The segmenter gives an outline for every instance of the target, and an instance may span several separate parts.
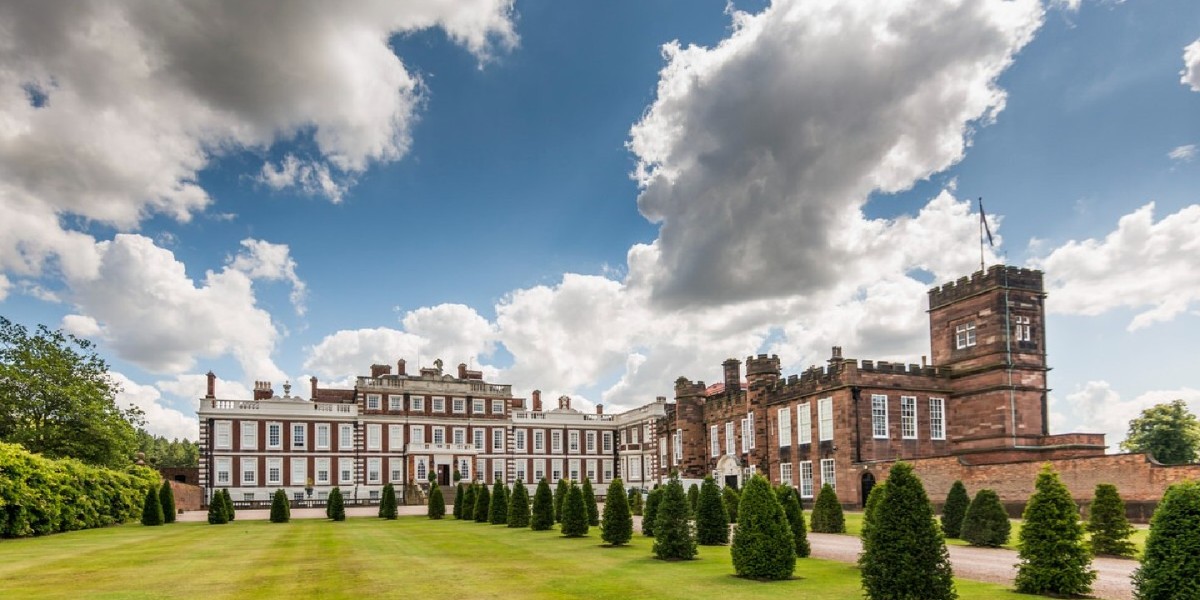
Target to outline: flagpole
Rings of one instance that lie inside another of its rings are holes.
[[[980,218],[979,226],[980,232],[980,258],[981,272],[985,271],[984,254],[984,216],[982,204],[982,197],[979,198]]]

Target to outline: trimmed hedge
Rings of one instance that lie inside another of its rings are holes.
[[[632,515],[642,516],[644,508],[644,501],[640,489],[636,488],[631,488],[628,490],[627,503],[629,507]]]
[[[476,495],[478,487],[475,483],[470,483],[464,487],[462,503],[458,518],[463,520],[470,521],[474,521],[474,513],[476,501]]]
[[[1026,505],[1023,515],[1024,522],[1019,535],[1019,562],[1015,585],[1017,592],[1046,595],[1075,596],[1088,594],[1097,572],[1091,569],[1091,556],[1085,544],[1083,528],[1079,520],[1078,508],[1069,491],[1050,465],[1046,464],[1037,477],[1034,494]]]
[[[1006,544],[1010,535],[1011,527],[1007,514],[996,492],[989,489],[982,489],[976,495],[969,507],[961,524],[961,538],[973,546],[984,547],[1001,547]]]
[[[589,529],[587,509],[580,486],[571,483],[568,487],[563,504],[560,532],[567,537],[581,537],[587,535]]]
[[[1134,531],[1125,514],[1125,505],[1115,485],[1109,484],[1098,484],[1095,489],[1095,496],[1090,508],[1086,529],[1090,534],[1090,549],[1094,555],[1106,555],[1131,557],[1136,554],[1135,546],[1129,539]]]
[[[0,537],[13,538],[109,526],[140,519],[147,490],[158,490],[160,479],[158,473],[146,467],[132,466],[123,471],[90,466],[73,459],[52,460],[30,452],[20,445],[0,443]]]
[[[439,520],[443,518],[445,514],[445,505],[443,493],[437,483],[431,483],[432,489],[430,493],[427,509],[427,515],[429,519]]]
[[[656,519],[659,505],[666,490],[661,487],[656,487],[648,494],[644,511],[642,523],[642,534],[649,537],[654,537]]]
[[[739,508],[741,520],[735,531],[731,548],[731,556],[736,575],[745,578],[761,580],[788,580],[794,572],[796,558],[794,540],[789,522],[776,492],[762,475],[756,473],[745,486]]]
[[[687,497],[690,514],[695,515],[697,511],[699,496],[699,487],[695,484],[691,484],[687,492]]]
[[[729,541],[729,529],[728,516],[721,498],[720,492],[711,475],[704,478],[695,513],[697,542],[702,545],[726,545]]]
[[[141,524],[145,526],[160,526],[164,524],[164,519],[161,502],[156,489],[152,488],[147,490],[144,501],[143,510],[141,517]]]
[[[221,491],[225,514],[227,522],[233,522],[236,518],[236,512],[229,492],[227,488],[222,488]]]
[[[384,487],[381,500],[378,511],[378,517],[391,520],[395,520],[398,516],[397,499],[394,487],[392,483],[388,483]]]
[[[507,490],[502,482],[496,480],[492,490],[488,516],[488,523],[495,525],[506,525],[508,520],[509,507],[508,505]]]
[[[546,478],[542,478],[537,487],[533,500],[530,526],[533,531],[551,530],[555,522],[554,518],[553,496],[548,482]]]
[[[1200,482],[1185,482],[1169,486],[1153,515],[1141,567],[1133,574],[1134,596],[1141,600],[1150,600],[1200,597]]]
[[[176,509],[173,491],[169,480],[164,480],[162,486],[159,490],[159,494],[160,504],[163,510],[164,522],[168,524],[176,521]]]
[[[560,479],[557,484],[555,489],[553,498],[554,502],[554,516],[556,522],[562,522],[562,513],[563,503],[569,490],[568,485],[566,480]]]
[[[941,525],[946,538],[958,538],[961,534],[962,524],[971,501],[964,485],[960,480],[956,480],[949,491],[942,510]]]
[[[462,519],[462,511],[464,491],[464,485],[459,481],[456,485],[456,490],[453,507],[452,514],[455,519]]]
[[[740,495],[736,488],[726,485],[722,492],[722,499],[725,504],[730,523],[733,524],[737,523],[737,512],[740,501]]]
[[[695,558],[697,551],[694,529],[690,520],[687,496],[677,475],[673,475],[668,484],[660,489],[661,497],[653,520],[654,534],[653,550],[655,557],[661,560],[689,560]]]
[[[290,505],[285,493],[281,488],[274,493],[270,512],[270,522],[275,523],[287,523],[290,519]],[[337,519],[335,515],[335,520],[344,520],[345,516],[343,510],[341,519]]]
[[[509,503],[507,521],[507,527],[514,528],[523,528],[529,526],[530,518],[530,506],[528,493],[523,482],[517,480],[514,484]]]
[[[491,495],[486,484],[481,482],[477,485],[477,489],[475,495],[474,520],[477,523],[488,523],[489,512],[491,505]]]
[[[949,556],[941,529],[920,479],[915,475],[910,464],[898,461],[891,469],[882,496],[878,496],[871,515],[872,523],[859,562],[863,589],[871,600],[952,600],[957,598]]]
[[[781,485],[776,489],[776,493],[789,523],[795,546],[795,551],[797,558],[805,558],[810,555],[811,549],[807,538],[807,534],[802,507],[799,499],[798,492],[795,488],[787,485]]]
[[[589,478],[585,477],[583,483],[581,490],[584,502],[587,512],[589,526],[599,526],[599,510],[592,485]]]
[[[345,521],[346,517],[343,495],[339,487],[335,487],[331,492],[327,500],[327,513],[332,520],[337,521]]]
[[[612,546],[627,544],[632,536],[632,516],[627,497],[624,492],[622,480],[618,476],[610,483],[607,493],[603,519],[601,523],[601,539]]]
[[[834,490],[829,484],[824,484],[814,504],[811,517],[811,531],[821,533],[846,533],[843,511]]]

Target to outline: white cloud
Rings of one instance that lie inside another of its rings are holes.
[[[1142,310],[1129,323],[1128,330],[1133,331],[1156,323],[1170,321],[1200,301],[1200,272],[1195,267],[1195,257],[1200,255],[1200,205],[1189,206],[1154,222],[1154,203],[1149,203],[1120,219],[1116,229],[1102,239],[1072,240],[1054,250],[1046,257],[1032,261],[1032,265],[1047,272],[1047,290],[1055,299],[1048,309],[1059,314],[1096,315],[1120,307]]]
[[[155,387],[161,391],[179,398],[187,402],[194,402],[207,394],[207,374],[179,374],[174,379],[155,381]],[[227,399],[244,399],[252,397],[252,389],[239,382],[222,379],[218,377],[214,383],[216,397]]]
[[[1066,409],[1078,417],[1076,421],[1068,424],[1078,427],[1082,431],[1105,434],[1109,452],[1120,452],[1119,445],[1125,438],[1129,428],[1129,422],[1140,415],[1142,411],[1154,405],[1178,399],[1186,400],[1192,412],[1200,414],[1200,390],[1189,388],[1147,391],[1131,400],[1123,400],[1107,381],[1088,381],[1084,386],[1078,386],[1065,398],[1065,406],[1055,407]],[[1058,418],[1068,421],[1060,413]]]
[[[263,165],[258,180],[274,190],[296,187],[309,195],[321,195],[336,203],[341,202],[348,185],[336,182],[330,172],[328,165],[320,162],[299,159],[292,154],[288,154],[277,167],[268,162]]]
[[[161,392],[154,386],[138,384],[119,372],[110,371],[110,374],[122,389],[117,398],[118,405],[122,407],[132,405],[141,409],[145,415],[147,432],[173,439],[181,439],[198,440],[199,424],[196,418],[164,404]]]
[[[305,301],[307,286],[296,274],[297,262],[291,257],[289,245],[277,244],[255,239],[245,239],[240,242],[244,250],[227,260],[228,267],[242,272],[252,279],[284,280],[290,283],[292,287],[290,299],[298,315],[305,314]]]
[[[1172,160],[1179,163],[1184,163],[1189,162],[1195,158],[1197,151],[1197,146],[1194,144],[1190,144],[1186,145],[1181,145],[1174,148],[1166,155]]]
[[[1181,73],[1181,84],[1188,86],[1193,91],[1200,92],[1200,39],[1198,39],[1185,47],[1183,57],[1184,65],[1184,69]]]

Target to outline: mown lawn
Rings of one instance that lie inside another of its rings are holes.
[[[587,539],[566,539],[553,532],[536,532],[453,520],[431,521],[422,517],[403,517],[392,522],[363,517],[338,523],[321,520],[297,520],[284,525],[252,520],[214,527],[203,523],[180,523],[154,528],[131,525],[27,539],[0,541],[0,598],[362,598],[366,597],[545,598],[716,598],[803,597],[809,599],[862,598],[857,569],[849,564],[811,559],[799,560],[794,580],[768,584],[733,577],[728,547],[701,547],[699,560],[669,564],[650,558],[651,540],[636,534],[631,547],[602,548],[596,528]],[[961,580],[957,583],[962,599],[1020,598],[1002,586]]]

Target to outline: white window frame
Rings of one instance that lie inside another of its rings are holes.
[[[505,414],[504,401],[500,399],[493,399],[491,404],[492,414],[496,414],[501,415]]]
[[[216,478],[215,476],[216,485],[224,487],[228,487],[232,485],[232,459],[229,457],[218,457],[214,460],[215,464]]]
[[[599,482],[596,471],[596,460],[590,459],[585,462],[584,474],[586,479],[592,482]]]
[[[780,463],[780,483],[789,487],[793,485],[793,476],[792,465],[789,461],[785,463]]]
[[[674,465],[678,465],[682,459],[682,429],[676,429],[675,435],[673,443],[674,451]]]
[[[281,486],[283,483],[283,459],[280,457],[269,457],[266,462],[267,466],[267,471],[266,484],[269,486]]]
[[[505,459],[492,459],[492,465],[493,483],[498,482],[504,482],[506,478],[505,463]]]
[[[1032,341],[1031,326],[1031,317],[1024,315],[1016,315],[1013,317],[1015,328],[1015,337],[1017,342],[1028,342]]]
[[[292,423],[291,432],[291,450],[307,450],[307,423]]]
[[[604,480],[611,482],[613,479],[613,461],[610,459],[606,459],[602,461],[602,470],[604,476]]]
[[[404,432],[403,425],[397,424],[389,424],[388,446],[390,451],[395,452],[401,451],[404,445]]]
[[[452,443],[456,445],[466,445],[466,429],[462,427],[455,427],[452,431]]]
[[[551,451],[554,453],[562,453],[562,430],[551,430]]]
[[[581,468],[581,461],[578,459],[570,459],[567,464],[568,468],[568,476],[570,481],[577,482],[581,482],[580,474]]]
[[[453,413],[458,414],[466,414],[466,399],[461,397],[453,397],[452,400],[452,409]]]
[[[732,455],[735,454],[736,447],[735,445],[734,426],[732,421],[730,421],[725,423],[726,449],[726,454]]]
[[[257,457],[244,457],[240,458],[241,474],[240,486],[253,486],[257,485],[257,470],[258,462]]]
[[[321,457],[314,460],[315,480],[316,485],[330,485],[330,459],[326,457]]]
[[[527,430],[523,429],[516,429],[514,433],[514,440],[515,450],[521,452],[526,452]]]
[[[556,482],[563,479],[563,459],[551,459],[551,479]]]
[[[372,457],[367,459],[367,484],[377,484],[382,483],[382,459],[378,457]]]
[[[466,458],[460,458],[458,467],[459,473],[463,480],[468,481],[474,481],[471,477],[471,461]]]
[[[354,482],[354,458],[338,458],[338,481],[340,485],[353,484]]]
[[[330,425],[327,423],[319,423],[315,425],[316,439],[316,444],[315,448],[318,450],[330,450]]]
[[[779,447],[790,447],[792,443],[791,426],[791,412],[790,407],[784,407],[777,410],[778,444]]]
[[[936,440],[946,440],[945,402],[943,398],[929,398],[930,418],[930,431],[931,439]]]
[[[504,428],[493,428],[492,433],[492,450],[495,452],[502,452],[504,449],[504,435],[505,431]]]
[[[404,460],[400,458],[390,458],[388,463],[389,469],[389,483],[404,483],[403,471],[404,465]]]
[[[480,427],[476,427],[472,433],[472,443],[474,448],[481,451],[485,449],[485,433],[484,429]]]
[[[514,460],[514,474],[515,480],[524,483],[529,483],[526,479],[527,474],[527,460],[523,459]]]
[[[431,443],[440,446],[445,445],[446,441],[445,426],[433,426],[431,429]]]
[[[901,408],[901,414],[902,420],[901,427],[902,439],[917,439],[917,416],[916,412],[917,398],[914,396],[900,396]]]
[[[241,437],[240,450],[257,450],[257,421],[240,421],[239,425]]]
[[[741,452],[745,453],[749,451],[749,436],[748,432],[749,424],[747,417],[740,420],[741,428]]]
[[[533,479],[530,483],[540,482],[542,479],[546,478],[546,463],[545,459],[533,459]]]
[[[410,425],[409,437],[410,443],[417,445],[422,445],[426,443],[425,436],[425,425]]]
[[[339,425],[339,450],[352,450],[354,445],[354,429],[353,424],[345,423]]]
[[[819,435],[819,441],[831,441],[834,437],[833,414],[833,401],[832,397],[818,399]]]
[[[976,336],[976,326],[973,321],[956,325],[955,330],[955,335],[956,349],[963,349],[975,346],[977,341]]]
[[[382,449],[382,425],[378,423],[370,423],[366,425],[367,429],[367,450],[372,451],[378,451]]]
[[[431,400],[431,411],[437,413],[446,413],[445,396],[433,396]]]
[[[267,443],[266,448],[269,450],[275,450],[282,449],[283,445],[282,424],[281,422],[267,422]]]
[[[631,455],[628,460],[629,472],[629,477],[630,481],[642,481],[642,459],[641,455]]]
[[[480,398],[474,398],[472,402],[472,414],[485,414],[486,407],[486,403],[484,399]]]
[[[533,430],[533,452],[545,452],[545,439],[544,430]]]
[[[580,445],[580,436],[578,430],[568,430],[568,451],[574,453],[579,453]]]
[[[871,401],[872,427],[872,434],[874,439],[889,439],[888,396],[881,394],[871,394]]]
[[[389,411],[403,411],[404,400],[403,395],[388,395],[389,403]]]
[[[410,407],[410,412],[424,412],[424,405],[425,397],[422,395],[410,395],[409,403]]]
[[[298,487],[306,485],[307,481],[307,459],[303,457],[292,457],[290,466],[291,486]]]
[[[227,450],[232,449],[232,422],[227,420],[215,421],[215,437],[214,447],[217,449]]]
[[[603,431],[602,434],[602,450],[605,454],[612,452],[613,435],[611,431]]]
[[[380,410],[381,404],[381,394],[366,394],[366,410]]]
[[[821,480],[822,486],[829,484],[836,492],[836,476],[835,459],[821,459],[820,463],[821,473]]]
[[[428,474],[428,466],[425,457],[418,457],[415,459],[416,467],[416,482],[422,482],[427,480]]]
[[[591,454],[596,453],[596,432],[590,430],[585,433],[585,449],[586,453]]]
[[[811,407],[810,403],[807,402],[797,405],[797,445],[812,444],[812,422]]]
[[[750,450],[756,449],[756,440],[755,415],[752,411],[747,414],[748,429],[747,433],[749,441],[748,446]]]
[[[719,429],[717,425],[712,425],[710,428],[710,441],[711,457],[718,457],[720,454],[719,433]]]
[[[813,468],[812,461],[800,461],[800,477],[799,484],[800,496],[803,498],[812,498],[814,494],[813,481]]]

